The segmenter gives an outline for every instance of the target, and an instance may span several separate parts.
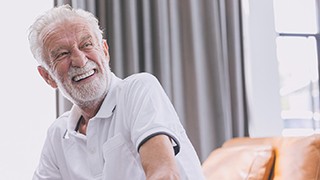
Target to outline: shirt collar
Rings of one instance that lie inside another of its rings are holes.
[[[98,118],[106,118],[110,117],[113,113],[114,110],[116,106],[117,94],[117,88],[120,82],[123,80],[117,77],[112,73],[111,83],[109,91],[100,108],[95,117]]]
[[[111,79],[109,91],[102,104],[99,110],[94,118],[106,118],[110,117],[113,113],[114,108],[115,110],[116,104],[116,92],[117,86],[122,80],[114,75],[112,72],[110,80]],[[81,113],[80,109],[77,105],[73,105],[73,106],[70,111],[70,114],[68,122],[68,129],[72,131],[73,130],[74,130],[80,117],[81,117]]]

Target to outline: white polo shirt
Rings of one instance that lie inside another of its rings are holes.
[[[70,112],[65,113],[55,121],[49,129],[40,160],[39,165],[34,174],[33,180],[44,179],[59,180],[57,179],[72,180],[146,180],[139,156],[139,148],[145,141],[158,134],[165,134],[171,137],[176,155],[176,160],[179,166],[180,172],[182,179],[191,179],[197,180],[204,179],[202,173],[201,166],[195,151],[188,138],[168,97],[155,77],[146,73],[139,73],[122,80],[112,74],[112,77],[110,89],[98,113],[89,122],[87,128],[87,135],[76,132],[76,126],[81,116],[79,109],[74,105]]]

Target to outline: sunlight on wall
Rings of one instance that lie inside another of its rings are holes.
[[[0,145],[1,149],[0,158],[0,169],[1,179],[19,180],[26,179],[31,179],[33,172],[37,165],[47,129],[55,118],[55,94],[53,89],[46,85],[39,75],[36,69],[37,65],[30,52],[27,36],[27,30],[37,16],[53,6],[53,0],[30,0],[28,1],[6,1],[1,3],[0,18],[1,25],[0,34],[1,38],[0,49],[2,57],[1,62],[0,80],[1,84],[0,92],[1,116],[1,128],[0,135],[1,141]]]
[[[249,132],[251,137],[264,137],[277,136],[281,135],[283,124],[280,114],[281,110],[280,104],[279,85],[279,78],[277,66],[275,37],[273,11],[272,1],[268,0],[257,1],[255,0],[243,0],[242,4],[244,11],[242,19],[244,29],[243,30],[244,48],[246,79],[246,90],[248,95],[247,99],[250,111]]]

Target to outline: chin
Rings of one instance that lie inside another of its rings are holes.
[[[74,100],[75,101],[79,103],[94,102],[103,100],[107,92],[106,89],[98,88],[100,89],[92,89],[92,85],[91,88],[82,88],[86,90],[83,91],[72,93],[73,94],[72,96]]]
[[[105,96],[107,93],[107,86],[106,81],[102,82],[101,81],[84,85],[80,87],[75,87],[71,85],[66,84],[61,88],[60,89],[62,94],[68,99],[75,104],[79,105],[93,104],[98,103],[103,100]]]

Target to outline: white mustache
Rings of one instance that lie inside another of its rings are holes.
[[[86,73],[91,70],[93,69],[97,69],[97,64],[94,62],[89,60],[89,62],[88,60],[84,67],[78,68],[80,67],[71,67],[68,73],[68,75],[71,79],[72,78],[75,76],[80,75]]]

